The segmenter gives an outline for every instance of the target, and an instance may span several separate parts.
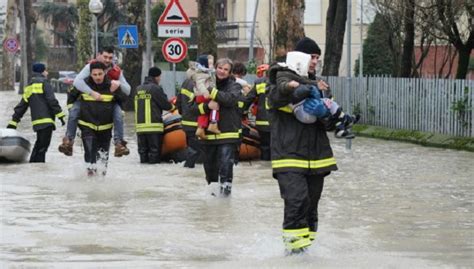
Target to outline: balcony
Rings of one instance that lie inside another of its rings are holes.
[[[248,44],[248,40],[250,39],[250,33],[252,25],[252,22],[222,22],[218,21],[216,24],[216,36],[218,44],[225,44],[231,42],[235,42],[239,43],[243,41]],[[197,45],[198,39],[198,26],[196,22],[191,28],[191,37],[189,41],[190,46]],[[257,22],[255,28],[258,29],[258,24]]]

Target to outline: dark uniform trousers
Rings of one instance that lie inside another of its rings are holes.
[[[227,143],[229,144],[207,145],[203,146],[205,154],[204,165],[207,183],[209,184],[212,182],[218,182],[220,177],[220,183],[224,183],[227,182],[232,183],[233,175],[233,166],[235,161],[236,145],[235,143]]]
[[[84,158],[86,163],[96,163],[99,158],[106,161],[108,160],[109,152],[111,137],[111,130],[99,131],[93,131],[89,129],[85,128],[82,131],[82,139],[85,153]]]
[[[195,134],[195,131],[186,131],[187,152],[184,167],[190,168],[194,168],[196,162],[202,154],[203,152],[203,148],[202,144],[197,138]]]
[[[43,129],[36,131],[37,137],[35,144],[30,157],[30,163],[39,162],[45,162],[45,156],[50,144],[51,139],[53,130],[53,126],[50,126]]]
[[[267,161],[271,160],[270,141],[271,133],[269,132],[263,131],[259,131],[260,141],[261,158],[259,159]]]
[[[290,172],[286,172],[284,173],[277,173],[277,177],[280,189],[281,196],[284,200],[284,216],[283,229],[299,229],[309,227],[310,232],[317,232],[318,214],[317,210],[324,183],[324,176],[320,175],[307,175],[302,173]]]
[[[140,163],[148,163],[153,164],[161,162],[162,138],[163,137],[162,133],[141,133],[137,135],[138,141],[138,150],[140,158]]]

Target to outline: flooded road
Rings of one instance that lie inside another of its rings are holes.
[[[331,139],[340,170],[328,176],[320,205],[320,225],[316,242],[305,255],[285,257],[281,234],[283,203],[280,197],[277,182],[272,178],[269,162],[243,162],[235,167],[233,192],[230,198],[211,197],[206,187],[202,164],[193,169],[186,169],[180,164],[139,165],[136,141],[132,127],[133,114],[127,113],[127,138],[131,151],[130,156],[119,158],[111,157],[107,177],[86,178],[82,149],[77,138],[73,157],[67,157],[56,151],[66,127],[59,127],[54,134],[45,164],[0,164],[0,202],[1,212],[0,235],[0,268],[55,268],[132,268],[356,268],[471,268],[474,263],[474,153],[423,147],[410,144],[357,137],[353,142],[351,151],[345,150],[345,140]],[[6,126],[14,106],[20,97],[12,92],[0,92],[0,125]],[[25,116],[19,128],[33,143],[35,135],[31,128],[29,117]],[[66,96],[58,95],[62,105]]]

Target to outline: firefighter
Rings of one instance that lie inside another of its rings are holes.
[[[32,152],[30,158],[30,162],[45,162],[45,156],[51,141],[52,133],[55,128],[55,118],[58,118],[64,127],[65,123],[64,119],[65,115],[60,107],[53,90],[47,79],[48,74],[46,67],[43,63],[35,63],[32,67],[33,72],[31,82],[28,86],[24,88],[24,92],[21,100],[18,105],[14,108],[14,113],[11,120],[6,128],[16,129],[17,125],[29,107],[31,112],[31,117],[33,128],[37,135],[37,138]]]
[[[267,70],[269,69],[269,64],[262,64],[257,67],[257,78],[252,89],[249,93],[247,97],[248,101],[246,102],[246,106],[251,104],[248,103],[253,103],[252,112],[256,117],[255,126],[259,133],[260,141],[261,160],[269,161],[271,159],[270,148],[270,126],[267,109],[269,109],[267,99],[267,95],[266,91],[268,82]]]
[[[106,67],[106,73],[111,83],[111,92],[119,92],[124,95],[129,95],[130,93],[131,87],[125,78],[123,72],[119,66],[113,63],[114,53],[113,47],[105,47],[101,49],[97,58],[86,65],[84,67],[74,80],[73,85],[76,89],[83,93],[88,94],[96,100],[100,100],[101,95],[89,87],[84,81],[84,80],[90,76],[90,64],[98,61],[103,63]],[[68,156],[72,156],[74,140],[76,133],[78,116],[80,109],[80,102],[68,103],[69,111],[66,134],[63,138],[62,144],[58,148],[58,150]],[[129,154],[129,150],[126,146],[127,142],[123,138],[124,134],[122,109],[119,102],[114,105],[114,130],[115,157],[121,157]]]
[[[222,195],[227,196],[231,194],[233,175],[233,167],[235,160],[236,145],[240,140],[241,118],[241,110],[238,105],[241,94],[241,87],[231,75],[233,66],[232,60],[223,57],[216,62],[216,87],[210,90],[210,96],[212,100],[208,103],[194,104],[191,109],[195,115],[206,114],[212,109],[219,110],[220,115],[219,126],[220,134],[214,134],[206,131],[206,137],[202,141],[205,153],[204,168],[206,176],[206,181],[210,186],[212,182],[221,184],[212,184],[218,186]],[[215,186],[211,186],[211,194],[216,195],[217,190],[212,190]]]
[[[159,83],[161,78],[161,70],[156,67],[151,67],[148,72],[148,76],[143,84],[138,87],[134,100],[136,127],[138,146],[138,151],[141,163],[147,163],[151,164],[160,163],[161,159],[161,153],[164,127],[163,123],[162,114],[162,110],[174,110],[174,106],[169,102],[167,97]]]
[[[315,238],[318,225],[318,204],[323,189],[324,179],[332,171],[338,170],[326,132],[326,125],[320,121],[310,124],[305,124],[297,120],[288,105],[292,102],[293,94],[299,86],[298,80],[302,77],[294,72],[275,63],[270,69],[269,104],[271,108],[271,148],[273,176],[278,181],[281,196],[284,202],[283,240],[288,253],[300,253],[310,246]],[[295,50],[306,53],[312,56],[308,77],[314,78],[317,61],[321,53],[319,46],[312,39],[304,38],[297,43]],[[327,89],[328,85],[321,80],[318,84],[319,89]],[[306,91],[309,95],[310,91]]]
[[[90,75],[84,81],[92,90],[101,95],[101,99],[96,99],[88,94],[80,93],[80,109],[78,125],[81,130],[84,149],[84,157],[85,161],[88,165],[87,172],[89,176],[97,174],[97,161],[100,160],[107,166],[111,136],[113,125],[113,112],[117,99],[114,93],[110,92],[111,82],[106,75],[106,66],[100,62],[95,62],[90,64]],[[101,172],[105,175],[106,171]]]

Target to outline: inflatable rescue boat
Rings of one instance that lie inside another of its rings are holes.
[[[30,153],[31,144],[27,139],[16,130],[12,129],[0,129],[0,162],[22,162],[26,161]]]

